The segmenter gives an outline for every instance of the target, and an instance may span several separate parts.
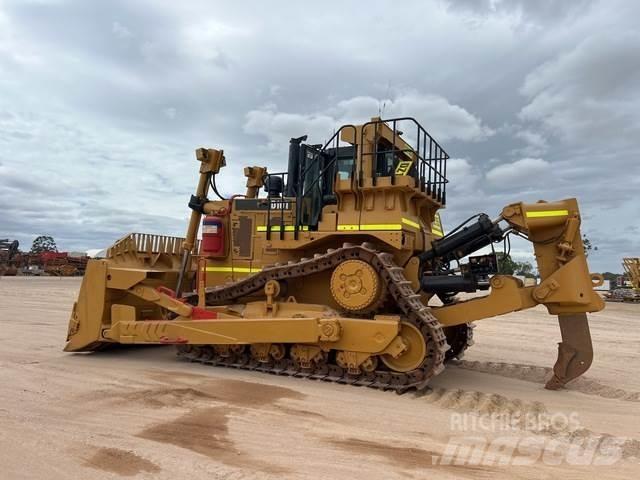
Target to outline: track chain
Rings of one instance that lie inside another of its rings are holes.
[[[235,352],[223,357],[211,346],[197,346],[183,345],[178,347],[178,355],[186,360],[208,364],[261,371],[274,374],[287,375],[362,386],[402,393],[410,389],[423,390],[431,378],[444,370],[445,354],[449,348],[443,329],[428,307],[423,304],[420,296],[413,291],[411,284],[405,277],[403,269],[395,264],[391,254],[375,250],[373,245],[366,243],[359,245],[345,243],[341,248],[327,250],[325,254],[316,254],[312,257],[266,267],[260,272],[233,283],[206,289],[206,305],[224,305],[261,290],[269,280],[284,281],[315,274],[334,268],[344,260],[357,259],[367,262],[376,270],[401,313],[403,321],[411,323],[420,329],[427,343],[427,354],[421,366],[409,372],[397,372],[383,369],[354,375],[329,360],[315,364],[312,368],[302,368],[286,357],[281,360],[261,363],[251,357],[246,346],[235,346]]]

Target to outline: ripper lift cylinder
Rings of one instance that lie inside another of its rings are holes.
[[[503,238],[503,230],[496,224],[485,214],[480,214],[476,223],[466,227],[459,231],[432,242],[432,249],[425,252],[420,255],[421,261],[429,261],[437,258],[446,263],[453,260],[462,258],[494,242],[499,241]]]

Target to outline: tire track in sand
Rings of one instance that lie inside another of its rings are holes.
[[[461,360],[451,364],[459,368],[497,375],[509,378],[544,384],[552,375],[552,368],[522,364],[499,362],[489,362]],[[608,399],[613,399],[632,402],[640,402],[640,392],[635,392],[613,387],[599,382],[586,377],[581,377],[569,383],[566,387],[568,390],[577,391],[584,394],[597,396]]]
[[[529,402],[518,399],[514,399],[498,394],[489,393],[459,389],[450,389],[438,387],[416,395],[427,401],[440,407],[466,413],[473,413],[479,415],[539,415],[548,413],[544,403],[537,401]]]
[[[513,428],[532,434],[545,436],[569,444],[587,445],[595,443],[596,447],[614,444],[619,448],[622,458],[632,460],[640,460],[640,440],[627,437],[619,437],[606,433],[596,432],[584,427],[572,428],[568,424],[560,427],[542,423],[533,427],[530,422],[532,418],[549,417],[553,416],[544,403],[537,401],[530,402],[507,397],[503,395],[483,392],[458,389],[450,389],[438,387],[414,395],[418,398],[440,407],[463,413],[470,413],[479,417],[484,416],[491,416],[500,418]],[[489,430],[485,433],[494,433],[499,430]]]

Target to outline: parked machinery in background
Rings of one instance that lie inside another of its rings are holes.
[[[617,287],[610,291],[606,297],[606,301],[640,303],[640,257],[627,257],[623,259],[622,264],[625,274],[620,283]]]
[[[19,242],[16,240],[11,241],[8,239],[0,239],[0,276],[15,276],[18,271],[19,246]]]
[[[88,260],[88,256],[83,252],[42,252],[40,253],[31,253],[23,255],[21,274],[31,276],[40,276],[44,275],[53,276],[80,276],[84,274]]]
[[[46,274],[54,276],[80,276],[84,274],[88,260],[86,253],[70,252],[48,252],[40,254],[43,262],[43,268]]]

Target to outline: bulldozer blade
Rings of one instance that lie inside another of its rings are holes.
[[[568,382],[578,377],[588,370],[593,360],[593,350],[587,316],[586,312],[568,315],[559,315],[558,318],[562,338],[562,342],[558,344],[558,357],[553,369],[554,374],[544,387],[550,390],[556,390],[561,388]]]
[[[106,281],[107,271],[107,262],[103,260],[89,260],[81,286],[77,301],[74,303],[69,322],[67,341],[64,350],[68,352],[91,351],[98,350],[110,344],[101,340],[102,321],[111,306],[106,303],[107,297]]]

